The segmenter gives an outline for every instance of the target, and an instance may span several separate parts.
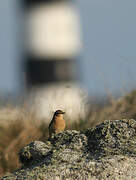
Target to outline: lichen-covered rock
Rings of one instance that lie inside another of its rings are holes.
[[[38,141],[34,141],[36,142],[33,142],[28,145],[27,146],[20,150],[19,154],[19,158],[22,163],[26,166],[35,165],[37,163],[41,162],[44,157],[45,159],[45,156],[47,160],[48,152],[50,155],[51,146],[50,148],[50,143],[47,142],[45,143]]]
[[[88,144],[90,151],[92,154],[93,155],[101,156],[114,155],[118,155],[122,154],[123,155],[136,156],[136,120],[131,119],[131,120],[124,119],[122,120],[106,121],[95,128],[87,130],[86,131],[85,133],[88,138]]]
[[[50,141],[43,142],[37,141],[31,143],[22,149],[19,154],[19,158],[23,165],[22,168],[13,173],[2,178],[4,180],[13,180],[17,179],[22,180],[44,180],[48,179],[53,180],[72,179],[87,180],[116,179],[124,179],[122,180],[136,179],[136,121],[132,119],[128,120],[122,120],[106,121],[99,125],[94,128],[82,131],[68,130],[62,133],[60,133],[50,139]]]

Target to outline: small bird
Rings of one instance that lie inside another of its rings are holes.
[[[54,114],[52,119],[49,125],[49,138],[53,137],[52,136],[52,134],[56,134],[60,132],[64,131],[65,127],[65,121],[63,117],[63,113],[64,114],[66,113],[60,110],[57,110]]]

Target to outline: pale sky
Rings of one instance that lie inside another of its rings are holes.
[[[79,9],[81,20],[83,40],[83,47],[84,47],[80,63],[82,71],[82,78],[86,87],[91,94],[98,93],[103,93],[107,90],[114,93],[119,91],[123,92],[129,90],[134,87],[136,87],[136,72],[135,74],[136,63],[136,1],[134,0],[76,0]],[[19,73],[17,69],[19,62],[19,39],[19,29],[18,14],[16,4],[17,0],[0,0],[0,51],[1,55],[0,66],[0,93],[7,92],[14,92],[19,89]]]

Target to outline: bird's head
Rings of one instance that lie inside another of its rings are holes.
[[[61,110],[57,110],[56,112],[55,110],[54,116],[64,116],[62,115],[66,113]]]

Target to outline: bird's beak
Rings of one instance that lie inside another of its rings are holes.
[[[62,112],[62,114],[65,114],[65,112]]]

